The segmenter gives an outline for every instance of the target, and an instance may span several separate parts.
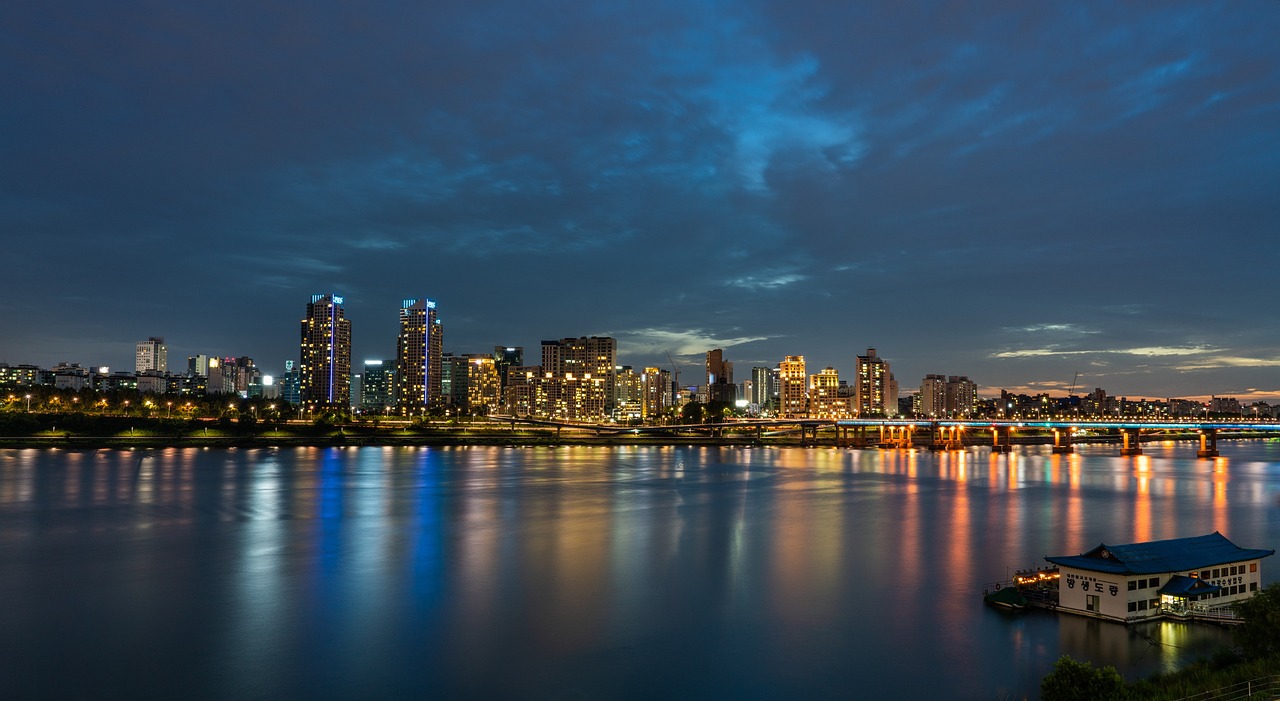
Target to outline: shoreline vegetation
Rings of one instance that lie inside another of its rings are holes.
[[[681,445],[789,447],[838,447],[835,431],[822,432],[805,440],[798,431],[775,431],[760,433],[750,428],[735,428],[732,421],[721,425],[715,432],[676,424],[657,431],[651,428],[645,433],[626,433],[627,426],[533,426],[501,420],[473,419],[410,422],[393,418],[376,418],[353,422],[312,421],[261,421],[250,418],[199,419],[87,415],[71,413],[0,413],[0,448],[301,447],[356,446],[447,446],[486,445],[516,447],[560,446]],[[1076,444],[1120,442],[1120,436],[1115,432],[1075,437]],[[1020,434],[1012,442],[1022,445],[1052,444],[1052,435]],[[1190,441],[1199,439],[1196,432],[1152,437],[1143,442]],[[973,432],[963,440],[966,447],[991,445],[987,432]],[[1269,433],[1245,431],[1219,436],[1219,440],[1269,438]],[[927,430],[918,433],[913,447],[928,448],[930,438]]]

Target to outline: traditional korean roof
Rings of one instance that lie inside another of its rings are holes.
[[[1059,565],[1079,569],[1123,575],[1156,574],[1192,570],[1229,563],[1262,558],[1274,554],[1275,550],[1240,548],[1216,531],[1208,535],[1112,546],[1102,543],[1089,551],[1075,556],[1047,556],[1045,560]]]
[[[1168,582],[1157,591],[1158,594],[1179,597],[1187,597],[1195,595],[1212,593],[1223,588],[1197,578],[1180,575],[1173,575]]]

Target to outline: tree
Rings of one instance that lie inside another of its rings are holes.
[[[1256,658],[1269,657],[1280,653],[1280,581],[1270,585],[1257,592],[1254,596],[1246,600],[1235,602],[1232,609],[1245,620],[1242,624],[1234,627],[1232,637],[1245,657]]]
[[[1113,666],[1095,668],[1089,662],[1078,662],[1064,654],[1056,663],[1053,671],[1041,680],[1041,697],[1043,701],[1104,701],[1121,698],[1125,687],[1124,680]]]

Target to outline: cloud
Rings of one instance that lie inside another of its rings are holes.
[[[726,349],[752,342],[767,340],[770,336],[755,336],[721,337],[701,329],[678,330],[650,327],[637,329],[609,332],[605,334],[619,339],[619,353],[656,356],[661,356],[668,352],[675,356],[697,356],[699,363],[704,352],[717,348]]]
[[[1049,348],[1027,349],[997,352],[991,355],[996,358],[1024,358],[1054,356],[1103,355],[1109,354],[1148,357],[1155,357],[1197,355],[1219,351],[1213,347],[1201,346],[1177,347],[1157,347],[1140,347],[1121,349],[1062,350],[1055,348]]]
[[[760,275],[749,275],[725,280],[724,285],[753,290],[773,290],[786,287],[805,280],[808,276],[796,273],[765,273]]]

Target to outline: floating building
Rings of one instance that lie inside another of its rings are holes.
[[[1128,623],[1164,616],[1187,617],[1227,608],[1231,603],[1250,598],[1261,586],[1260,560],[1273,554],[1274,550],[1240,548],[1217,531],[1209,535],[1122,545],[1101,544],[1081,555],[1045,557],[1047,561],[1057,565],[1060,573],[1058,610],[1093,617],[1110,619]]]

